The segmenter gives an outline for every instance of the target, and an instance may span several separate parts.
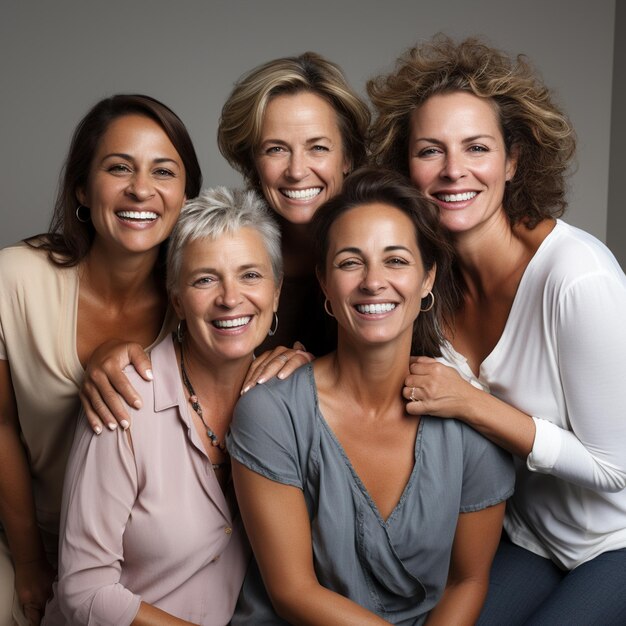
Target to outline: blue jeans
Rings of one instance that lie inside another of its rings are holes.
[[[492,566],[487,600],[477,624],[481,626],[512,626],[516,625],[537,626],[626,626],[626,548],[604,553],[570,571],[563,571],[549,560],[511,543],[507,537],[503,536]]]

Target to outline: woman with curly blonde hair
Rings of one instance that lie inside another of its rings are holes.
[[[460,302],[452,318],[447,320],[445,351],[456,370],[423,356],[415,360],[404,390],[408,413],[458,418],[515,455],[519,461],[515,494],[508,503],[503,538],[492,569],[489,593],[480,624],[626,623],[626,542],[626,365],[622,355],[626,347],[626,331],[621,317],[626,307],[626,278],[610,251],[594,237],[559,220],[566,206],[565,180],[575,149],[574,129],[523,55],[514,59],[474,38],[457,43],[441,35],[402,54],[391,74],[368,81],[368,91],[377,112],[371,135],[374,159],[407,174],[418,188],[439,205],[441,222],[453,236]]]

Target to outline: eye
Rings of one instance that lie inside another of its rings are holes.
[[[472,152],[478,153],[487,152],[489,151],[487,147],[482,145],[472,145],[469,147],[469,151]]]
[[[394,256],[389,258],[385,261],[387,265],[394,267],[404,266],[409,265],[409,262],[405,259],[401,257],[397,256]]]
[[[249,282],[256,282],[262,279],[264,277],[259,272],[255,271],[249,271],[245,273],[244,273],[242,277],[244,281]]]
[[[330,149],[326,146],[317,144],[313,146],[312,146],[311,150],[314,152],[320,152],[318,153],[324,152],[328,152],[329,150]]]
[[[285,152],[285,148],[282,146],[268,146],[264,151],[264,153],[268,155],[279,154],[283,152]]]
[[[201,276],[197,278],[192,282],[192,286],[198,288],[206,288],[210,286],[217,281],[213,276]]]
[[[356,269],[362,266],[362,262],[359,258],[350,258],[344,259],[335,263],[335,267],[339,269],[346,270]]]
[[[435,156],[442,153],[442,149],[432,146],[421,149],[417,152],[417,156],[420,157],[428,157]]]
[[[159,177],[160,178],[168,178],[173,177],[176,175],[172,171],[166,168],[160,168],[154,171],[155,176]]]
[[[131,168],[125,164],[120,163],[111,165],[107,168],[107,172],[113,174],[122,175],[131,172]]]

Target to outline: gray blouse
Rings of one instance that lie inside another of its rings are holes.
[[[315,570],[320,584],[350,599],[393,624],[421,624],[442,595],[447,578],[450,555],[459,513],[477,511],[505,500],[513,493],[514,475],[511,457],[460,421],[425,416],[421,419],[415,444],[415,465],[400,500],[387,520],[383,520],[338,440],[320,412],[312,365],[308,364],[283,381],[274,379],[254,388],[239,400],[227,444],[232,457],[253,471],[271,480],[302,489],[310,517]],[[274,612],[254,562],[247,573],[232,624],[285,624]]]

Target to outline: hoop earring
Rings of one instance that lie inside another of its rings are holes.
[[[431,299],[430,303],[427,307],[423,308],[420,308],[420,312],[426,312],[430,311],[433,307],[435,302],[435,297],[432,291],[429,291],[427,295],[424,299],[428,298],[430,295]]]
[[[180,320],[177,326],[176,331],[176,338],[178,342],[182,344],[185,333],[185,325],[184,320]]]
[[[333,318],[335,317],[333,314],[331,309],[330,308],[330,302],[328,298],[326,298],[324,302],[324,307],[325,311],[329,316]]]
[[[274,312],[274,324],[273,328],[270,328],[268,332],[269,337],[270,336],[274,336],[278,328],[278,324],[279,324],[278,320],[278,316],[276,312]]]
[[[88,223],[90,220],[90,212],[89,208],[83,205],[79,204],[75,212],[76,218],[79,222],[84,223]],[[84,209],[84,212],[81,212],[81,209]]]

